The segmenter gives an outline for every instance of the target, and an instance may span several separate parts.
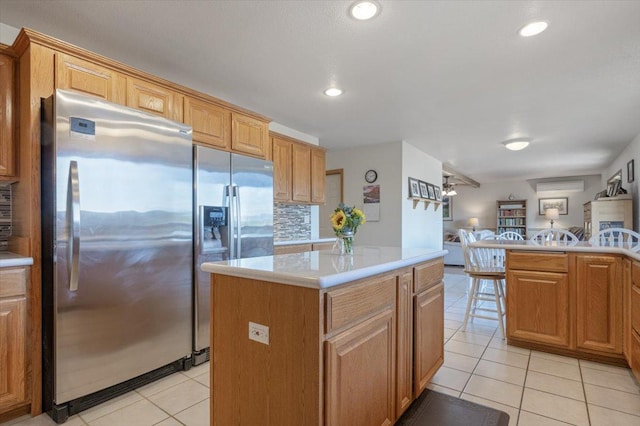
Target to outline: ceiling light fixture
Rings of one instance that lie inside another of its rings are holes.
[[[540,21],[536,22],[533,22],[526,25],[519,30],[519,34],[523,37],[528,37],[537,35],[541,33],[547,29],[548,23],[544,21]]]
[[[457,195],[457,193],[454,188],[455,184],[451,183],[448,182],[450,176],[444,176],[443,189],[443,196],[447,196],[448,197],[452,196]]]
[[[343,90],[335,87],[333,87],[326,89],[324,92],[324,94],[330,97],[336,97],[341,95],[342,93],[343,95]]]
[[[379,13],[380,7],[376,2],[368,0],[363,1],[358,1],[350,7],[350,13],[352,17],[358,20],[368,20],[374,17]]]
[[[527,138],[516,138],[518,139],[513,139],[503,142],[503,145],[508,149],[513,151],[517,151],[521,150],[525,148],[530,144],[531,140]]]

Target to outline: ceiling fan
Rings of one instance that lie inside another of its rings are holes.
[[[453,183],[449,183],[449,177],[451,176],[444,176],[443,189],[443,195],[446,196],[453,196],[458,194],[455,190],[455,184]]]

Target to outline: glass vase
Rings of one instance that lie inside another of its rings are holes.
[[[339,251],[339,255],[349,255],[353,254],[353,242],[354,234],[349,232],[343,234],[338,237]]]

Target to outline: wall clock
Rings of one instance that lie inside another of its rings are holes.
[[[368,183],[372,183],[376,181],[378,176],[376,171],[372,169],[369,169],[365,174],[365,179]]]

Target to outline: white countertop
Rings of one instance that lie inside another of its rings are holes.
[[[336,238],[334,237],[332,238],[323,238],[303,240],[278,241],[274,241],[274,246],[290,245],[311,244],[316,243],[335,242]]]
[[[19,255],[10,252],[6,252],[2,251],[4,252],[0,252],[0,267],[28,266],[33,264],[33,258]]]
[[[207,272],[286,284],[319,289],[327,288],[419,263],[444,256],[448,251],[435,249],[365,246],[355,246],[353,255],[340,255],[330,250],[326,250],[292,254],[288,254],[206,263],[202,263],[202,270]]]
[[[594,245],[586,241],[580,241],[576,243],[564,243],[555,241],[543,244],[536,243],[528,240],[480,240],[469,244],[473,247],[500,248],[511,250],[538,251],[582,252],[585,253],[599,253],[622,254],[640,262],[640,254],[631,250],[619,247],[613,247]]]

